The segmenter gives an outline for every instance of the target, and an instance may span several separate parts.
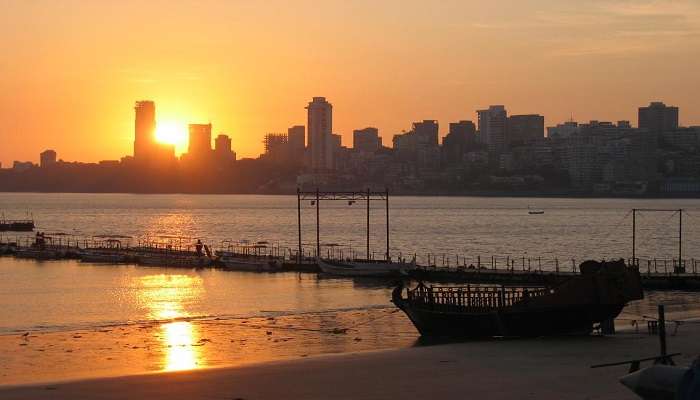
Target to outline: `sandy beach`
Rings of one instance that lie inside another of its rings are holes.
[[[287,398],[310,399],[375,399],[414,398],[563,399],[633,399],[637,398],[618,383],[618,378],[626,373],[627,366],[594,369],[588,368],[595,364],[652,356],[658,354],[658,337],[640,333],[629,332],[605,337],[600,336],[476,341],[463,343],[419,346],[401,349],[319,356],[233,367],[162,373],[23,386],[5,386],[0,391],[0,397],[7,400],[43,398],[62,399],[201,399],[278,399]],[[677,329],[669,325],[669,351],[684,353],[675,360],[680,365],[688,365],[700,352],[697,342],[700,325],[686,323]]]

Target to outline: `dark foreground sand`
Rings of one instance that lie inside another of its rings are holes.
[[[658,337],[645,334],[624,333],[608,337],[590,337],[519,340],[497,340],[418,347],[394,350],[323,356],[237,367],[110,378],[30,386],[3,387],[0,391],[0,399],[147,399],[151,400],[194,399],[244,399],[248,400],[281,399],[524,399],[633,399],[637,398],[618,383],[618,378],[626,373],[626,366],[596,369],[588,368],[594,364],[656,355],[658,351]],[[686,365],[700,353],[700,324],[681,325],[676,335],[669,337],[669,352],[683,352],[676,362]],[[675,329],[669,325],[670,334]]]

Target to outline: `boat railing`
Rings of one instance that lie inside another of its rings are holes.
[[[486,286],[442,287],[420,285],[416,288],[408,291],[408,300],[414,304],[432,308],[455,309],[464,309],[476,311],[488,309],[493,309],[511,306],[526,299],[538,297],[551,293],[551,289],[539,287],[507,287],[503,286],[497,287]]]

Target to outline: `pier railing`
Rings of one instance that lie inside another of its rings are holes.
[[[585,259],[568,258],[521,256],[508,255],[502,256],[491,255],[487,256],[477,255],[473,256],[425,253],[426,254],[396,252],[392,254],[390,259],[395,262],[400,261],[408,263],[415,262],[416,269],[428,272],[436,272],[508,274],[524,273],[533,274],[553,274],[570,275],[579,273],[578,265]],[[123,239],[116,240],[96,237],[86,238],[71,236],[52,236],[46,235],[44,244],[45,248],[73,253],[88,249],[119,253],[133,253],[142,252],[172,255],[192,255],[196,249],[195,242],[190,239],[182,240],[161,241],[148,239],[135,240]],[[269,243],[261,244],[242,244],[224,241],[216,248],[211,249],[213,254],[217,249],[255,257],[272,257],[283,260],[287,263],[315,264],[317,255],[315,246],[304,246],[300,255],[297,249]],[[642,258],[626,259],[627,264],[637,266],[641,274],[651,276],[700,276],[700,259],[690,258]],[[385,254],[371,253],[368,258],[364,251],[355,251],[352,247],[333,244],[327,244],[322,247],[322,257],[334,260],[386,260]],[[37,238],[32,235],[0,235],[0,247],[31,248],[35,243]]]
[[[433,308],[453,309],[457,308],[472,311],[477,311],[511,306],[528,298],[538,297],[550,293],[549,289],[537,287],[523,288],[484,286],[448,287],[431,287],[420,285],[414,289],[408,291],[408,300],[413,303]]]

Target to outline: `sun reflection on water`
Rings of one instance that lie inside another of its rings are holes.
[[[173,371],[193,369],[198,368],[201,362],[202,354],[196,346],[198,333],[192,323],[184,321],[169,323],[162,325],[163,336],[162,339],[164,344],[167,345],[166,356],[164,367],[164,371]]]
[[[141,301],[149,311],[149,318],[156,320],[174,320],[161,324],[161,334],[157,336],[164,351],[163,370],[170,371],[193,369],[198,368],[204,364],[203,356],[199,346],[199,331],[197,326],[187,321],[177,320],[191,316],[186,306],[202,295],[203,289],[201,277],[179,274],[175,275],[163,274],[158,275],[150,275],[139,278],[140,296]]]

